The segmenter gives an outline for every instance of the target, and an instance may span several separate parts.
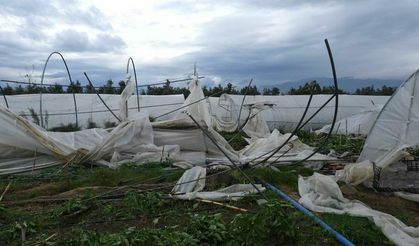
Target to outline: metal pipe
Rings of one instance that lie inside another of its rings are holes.
[[[120,122],[122,122],[120,118],[111,110],[102,98],[99,93],[97,93],[93,88],[93,90],[99,98],[104,105],[113,116]],[[88,81],[91,86],[92,86],[92,83],[86,73],[85,71],[84,74]]]
[[[262,180],[263,185],[275,193],[281,198],[291,203],[291,205],[308,217],[324,229],[334,237],[341,245],[348,246],[354,246],[354,244],[346,238],[343,235],[336,231],[330,226],[299,203],[283,192],[274,186]]]
[[[135,81],[136,86],[136,90],[137,104],[138,112],[140,112],[140,106],[139,97],[138,86],[136,70],[132,56],[131,58],[130,56],[127,62],[127,66],[126,71],[127,75],[129,71],[129,66],[130,62],[130,60],[133,68],[133,69]]]
[[[41,82],[40,99],[40,119],[41,127],[43,127],[43,122],[42,103],[42,94],[43,82],[46,68],[50,58],[52,57],[52,55],[56,54],[60,56],[65,66],[70,83],[71,85],[72,81],[71,74],[70,75],[69,69],[65,60],[62,54],[58,52],[54,51],[56,52],[52,52],[48,57],[44,65],[44,66],[41,78]],[[76,114],[75,113],[76,121],[76,127],[78,127],[78,122],[77,105],[74,91],[73,93],[73,98],[75,110]]]
[[[192,80],[192,78],[186,78],[184,79],[177,79],[173,80],[167,79],[165,80],[166,82],[157,82],[149,84],[140,85],[137,87],[146,87],[151,86],[162,85],[167,84],[167,80],[168,82],[173,84],[174,83],[183,82]],[[19,84],[36,85],[38,84],[21,81],[10,80],[2,79],[1,82],[12,83]],[[43,86],[49,86],[51,87],[56,85],[54,84],[43,84]],[[69,87],[72,85],[60,85],[63,87]],[[115,89],[120,87],[113,86],[108,88],[114,88]],[[199,79],[206,78],[202,76],[201,76],[197,78]],[[92,88],[102,88],[99,86],[95,86]],[[81,86],[82,88],[86,88],[88,86]]]
[[[244,102],[251,85],[253,81],[253,78],[252,78],[249,83],[246,90],[242,100],[238,116],[237,125],[237,130],[241,129],[240,128],[240,119],[243,106]]]
[[[0,92],[2,93],[4,100],[6,104],[6,106],[9,110],[9,108],[8,102],[6,96],[2,87],[0,85]]]

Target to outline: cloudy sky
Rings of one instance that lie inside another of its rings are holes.
[[[134,58],[140,82],[145,83],[184,76],[192,72],[194,62],[198,63],[198,73],[206,77],[206,83],[225,83],[229,81],[238,84],[253,78],[257,84],[271,84],[314,77],[331,77],[331,72],[323,39],[328,38],[334,54],[338,75],[360,78],[403,79],[419,67],[419,1],[373,1],[333,1],[267,0],[263,1],[249,0],[214,1],[208,0],[187,1],[158,1],[118,0],[84,1],[70,0],[62,1],[40,0],[3,0],[0,6],[0,78],[24,80],[25,74],[30,74],[38,83],[44,62],[51,51],[60,51],[65,57],[73,77],[86,84],[82,74],[85,70],[98,84],[108,79],[119,80],[125,76],[126,62],[129,56]],[[62,63],[55,56],[48,65],[46,82],[65,81]]]

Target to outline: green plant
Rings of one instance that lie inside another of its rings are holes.
[[[32,119],[35,124],[40,125],[40,119],[36,111],[32,108],[28,108],[30,114]]]
[[[87,122],[87,129],[97,128],[97,124],[94,122],[93,121],[90,117]]]
[[[60,126],[49,129],[50,131],[61,132],[70,132],[79,131],[81,128],[75,123],[70,123],[66,125],[62,124],[60,124]]]
[[[75,198],[67,201],[63,204],[55,209],[54,210],[52,215],[55,217],[70,215],[75,215],[80,213],[89,208],[88,207],[88,206],[84,204],[82,200],[79,198]]]
[[[154,213],[159,211],[164,207],[165,203],[160,197],[158,193],[152,192],[144,193],[130,192],[125,196],[124,201],[124,207],[125,205],[127,211],[132,215],[140,213],[146,214],[150,213]]]
[[[116,124],[118,123],[113,122],[109,120],[105,120],[107,121],[104,121],[104,128],[112,128],[118,125]]]
[[[15,222],[15,223],[8,231],[9,237],[13,238],[11,239],[16,239],[21,238],[22,234],[23,235],[26,237],[27,237],[36,233],[39,231],[39,223],[34,221],[23,221],[21,222]]]
[[[143,228],[144,229],[136,229],[135,227],[131,227],[120,233],[115,233],[111,234],[107,233],[99,233],[94,231],[82,230],[77,231],[78,236],[74,239],[64,242],[60,242],[61,245],[79,245],[83,246],[86,245],[90,246],[97,245],[161,245],[159,246],[168,245],[180,246],[183,245],[198,245],[197,240],[187,233],[172,231],[165,229],[160,230]]]
[[[195,238],[199,240],[199,245],[220,245],[226,240],[228,233],[227,229],[222,219],[221,214],[209,215],[202,215],[197,214],[193,215],[189,224],[186,230],[187,233],[191,235]]]
[[[320,153],[326,154],[332,149],[339,153],[342,153],[346,151],[350,152],[352,154],[360,154],[365,140],[362,138],[354,138],[349,136],[341,135],[331,135],[325,145],[321,148]],[[325,139],[325,135],[319,135],[313,132],[302,131],[298,133],[298,136],[302,142],[314,147],[318,147],[324,144]]]

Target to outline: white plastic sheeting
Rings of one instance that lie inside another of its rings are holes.
[[[366,136],[369,132],[377,117],[382,107],[375,107],[377,108],[364,111],[359,113],[342,119],[336,122],[333,134],[346,135],[361,135]],[[321,129],[315,131],[317,133],[322,133],[327,134],[330,130],[332,124],[324,125]]]
[[[172,191],[172,197],[178,199],[186,200],[201,199],[216,201],[237,200],[242,198],[247,195],[254,194],[259,191],[250,184],[236,184],[214,191],[202,191],[205,187],[206,169],[201,167],[195,167],[185,171],[185,172],[174,187]],[[256,184],[258,189],[263,192],[266,189],[259,184]]]
[[[373,177],[373,162],[378,167],[385,168],[408,155],[404,150],[409,147],[415,146],[419,144],[419,85],[416,84],[419,82],[419,69],[407,79],[397,90],[384,106],[373,125],[369,133],[360,156],[357,161],[358,163],[345,166],[344,170],[336,174],[338,178],[353,184],[358,184]]]
[[[110,167],[116,167],[128,161],[133,162],[162,161],[166,158],[176,160],[180,150],[178,145],[170,145],[158,147],[154,145],[153,130],[147,115],[137,115],[134,120],[125,120],[109,132],[104,129],[90,129],[74,132],[50,132],[4,108],[0,106],[0,174],[7,174],[28,171],[66,163],[82,163],[89,162]],[[120,101],[121,109],[126,109],[126,103],[133,92],[132,85],[128,79],[128,84],[121,96]],[[28,157],[32,157],[32,162],[28,162]]]
[[[252,111],[256,116],[249,119],[244,127],[245,131],[253,138],[249,140],[249,146],[241,151],[235,151],[230,145],[214,128],[214,124],[218,119],[210,115],[208,105],[204,99],[204,95],[196,77],[193,77],[190,87],[191,94],[183,104],[184,109],[171,113],[170,120],[150,123],[146,112],[126,114],[128,104],[133,91],[133,84],[128,81],[127,86],[119,98],[120,115],[124,120],[110,132],[103,129],[93,129],[67,133],[49,132],[4,108],[0,108],[0,158],[1,174],[32,170],[44,167],[72,162],[78,163],[85,162],[91,162],[111,167],[116,167],[127,162],[141,163],[148,161],[161,161],[172,160],[181,166],[202,165],[215,162],[219,165],[232,165],[227,156],[239,165],[251,161],[258,161],[261,155],[275,148],[285,141],[288,136],[275,131],[271,135],[259,114],[264,106],[253,107]],[[286,147],[268,161],[274,161],[292,146],[292,150],[280,159],[287,161],[298,161],[310,155],[313,151],[311,147],[302,144],[294,139],[292,145]],[[188,114],[194,117],[205,130],[209,136],[203,133],[188,116]],[[327,160],[334,159],[327,156],[317,154],[309,160]],[[33,163],[27,161],[23,163],[22,158],[34,158]]]
[[[299,193],[301,197],[299,201],[303,206],[313,211],[323,213],[348,214],[353,216],[366,217],[372,221],[382,230],[383,234],[396,244],[405,246],[408,245],[419,245],[419,227],[414,227],[408,226],[393,216],[370,208],[361,202],[354,200],[349,200],[344,197],[338,185],[332,177],[316,173],[312,176],[305,178],[299,176],[298,185]]]
[[[75,118],[75,112],[73,98],[72,94],[43,94],[43,116],[46,128],[50,128],[71,123],[76,123]],[[118,121],[107,109],[99,99],[96,94],[75,94],[77,104],[79,125],[86,128],[88,121],[95,122],[98,127],[103,126],[106,121],[118,123]],[[178,108],[185,102],[184,95],[163,95],[159,96],[147,95],[140,95],[140,102],[141,112],[147,114],[152,117],[155,117]],[[19,95],[6,96],[9,105],[9,109],[17,114],[22,115],[27,119],[33,121],[28,108],[32,108],[39,117],[39,94],[25,94]],[[116,115],[120,115],[120,95],[100,94],[103,99]],[[128,116],[138,112],[136,95],[128,98]],[[171,119],[175,113],[173,113],[159,118],[160,121]],[[4,100],[0,97],[0,105],[6,107]]]
[[[379,167],[383,168],[398,160],[403,149],[419,144],[419,85],[417,85],[419,81],[419,70],[410,76],[408,80],[401,85],[383,108],[373,126],[370,132],[358,161],[368,160],[375,163]]]
[[[277,129],[284,131],[289,131],[294,129],[301,117],[307,104],[309,97],[308,95],[287,95],[271,96],[255,95],[257,96],[247,95],[245,101],[245,105],[264,104],[271,106],[261,112],[262,117],[266,120],[270,130]],[[339,104],[337,120],[345,118],[364,111],[374,109],[376,105],[384,105],[390,97],[386,96],[374,96],[352,95],[339,95]],[[305,127],[306,130],[315,129],[319,129],[325,125],[330,124],[332,121],[334,110],[334,100],[331,100]],[[310,108],[307,114],[308,117],[317,110],[329,99],[331,95],[314,95],[312,101]],[[229,117],[229,112],[218,106],[218,98],[210,98],[211,115]],[[229,95],[232,99],[237,108],[240,107],[243,97],[242,95]],[[244,108],[239,121],[244,122],[250,109]]]
[[[19,172],[72,162],[90,162],[111,167],[117,167],[122,161],[136,161],[140,162],[157,161],[164,157],[170,156],[174,160],[180,149],[173,146],[158,147],[153,144],[153,133],[151,125],[147,117],[142,117],[135,120],[124,121],[110,132],[103,129],[91,129],[75,132],[49,132],[34,124],[5,109],[0,107],[0,153],[0,165],[2,168],[0,174],[14,173]]]
[[[270,135],[270,131],[265,119],[264,119],[262,115],[262,111],[269,108],[262,103],[258,103],[254,105],[246,105],[242,109],[243,115],[247,110],[247,115],[245,120],[239,123],[238,118],[242,118],[240,114],[240,105],[236,105],[232,99],[231,95],[224,94],[220,96],[218,101],[217,110],[212,110],[210,103],[209,106],[209,111],[216,112],[216,114],[212,116],[211,127],[219,131],[232,132],[242,129],[249,137],[254,138],[261,138],[266,137]]]
[[[242,162],[246,162],[252,160],[255,162],[262,160],[266,157],[266,153],[280,146],[288,139],[291,134],[289,133],[285,134],[281,134],[278,130],[274,130],[268,137],[264,138],[260,138],[250,141],[250,144],[243,149],[239,151],[239,153]],[[278,161],[278,158],[278,157],[282,156],[279,160],[284,163],[289,162],[301,160],[313,153],[314,148],[307,145],[303,143],[299,140],[297,136],[293,136],[290,140],[288,144],[284,146],[281,150],[268,160],[268,162]],[[322,161],[331,160],[335,160],[335,158],[317,153],[311,157],[309,161],[317,160]],[[285,156],[283,152],[287,152]]]

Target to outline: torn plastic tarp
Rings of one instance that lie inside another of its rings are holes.
[[[69,163],[77,163],[88,162],[113,167],[129,162],[165,161],[169,160],[179,162],[184,168],[193,165],[203,165],[213,162],[224,163],[224,165],[232,165],[223,154],[225,153],[239,165],[258,157],[262,151],[269,151],[285,141],[285,137],[276,131],[269,135],[264,132],[260,132],[264,138],[253,138],[249,141],[250,145],[241,152],[235,151],[230,145],[212,126],[213,121],[208,110],[208,105],[205,101],[203,93],[198,81],[195,77],[190,84],[191,94],[184,103],[185,109],[179,110],[171,120],[149,123],[148,115],[139,113],[119,116],[127,119],[121,123],[110,132],[104,129],[90,129],[74,132],[50,132],[30,122],[5,108],[0,108],[0,160],[0,165],[6,163],[0,171],[0,174],[5,174],[38,169],[44,167]],[[298,161],[311,154],[313,150],[309,147],[293,140],[293,151],[282,157],[288,161]],[[127,86],[121,96],[120,102],[121,110],[126,112],[128,99],[132,94],[132,84],[128,81]],[[261,118],[255,117],[248,121],[245,127],[257,131],[257,125]],[[209,136],[205,135],[189,118],[187,114],[192,115],[207,132]],[[317,154],[309,160],[330,160],[330,157]],[[34,158],[32,163],[19,160],[28,157]]]
[[[299,193],[301,197],[299,201],[303,206],[313,211],[323,213],[348,214],[352,216],[366,217],[372,221],[382,230],[383,234],[396,244],[399,245],[419,245],[419,227],[408,226],[393,216],[370,208],[361,202],[354,200],[349,200],[344,197],[339,187],[333,178],[334,177],[323,175],[315,172],[312,176],[305,178],[299,176],[298,185]]]
[[[115,168],[122,159],[117,156],[124,156],[124,160],[136,161],[140,162],[157,161],[166,158],[175,159],[180,149],[170,146],[165,147],[163,146],[158,147],[153,144],[153,133],[151,125],[147,117],[138,118],[134,120],[125,121],[120,124],[110,132],[103,129],[90,129],[74,132],[49,132],[38,126],[5,109],[0,107],[0,136],[0,151],[1,167],[0,174],[6,174],[13,173],[57,165],[70,162],[77,163],[88,162]],[[32,161],[27,161],[29,157],[33,157]]]
[[[109,132],[104,129],[89,129],[73,132],[50,132],[35,124],[30,122],[5,108],[0,107],[0,167],[1,165],[0,174],[8,174],[15,173],[68,163],[92,163],[112,167],[116,167],[125,162],[138,162],[142,163],[152,161],[163,161],[167,159],[176,160],[180,150],[178,146],[159,146],[154,145],[153,130],[147,115],[136,115],[135,119],[123,121]],[[132,93],[129,93],[132,89],[128,80],[127,93],[122,93],[121,98],[121,105],[123,109]],[[31,162],[21,160],[29,157],[33,158]]]
[[[267,108],[263,103],[257,103],[253,105],[244,105],[242,109],[242,114],[247,115],[244,121],[238,121],[239,114],[239,110],[230,95],[222,94],[219,99],[219,101],[216,110],[213,110],[211,104],[208,104],[211,114],[211,127],[219,131],[230,132],[234,132],[237,130],[243,130],[249,137],[254,138],[261,138],[266,137],[270,135],[270,131],[265,119],[263,117],[261,112]],[[216,113],[211,112],[212,111]]]
[[[419,85],[417,85],[419,81],[419,70],[418,70],[410,76],[408,80],[401,85],[383,108],[373,126],[370,132],[358,161],[368,160],[375,163],[379,167],[384,168],[400,158],[400,153],[406,148],[419,144]]]
[[[189,200],[198,199],[202,199],[215,201],[238,200],[248,195],[258,193],[258,190],[254,188],[252,184],[236,184],[214,191],[202,191],[205,187],[206,169],[198,166],[185,171],[184,173],[177,183],[173,188],[171,196],[176,199]],[[264,191],[266,189],[259,184],[256,185],[260,191]]]
[[[357,161],[358,163],[345,166],[344,170],[336,174],[341,179],[348,181],[353,184],[358,184],[368,179],[373,177],[373,163],[378,167],[385,168],[403,158],[407,156],[405,149],[419,144],[419,85],[417,85],[419,81],[419,70],[417,70],[399,87],[380,112],[368,135],[362,151]]]

